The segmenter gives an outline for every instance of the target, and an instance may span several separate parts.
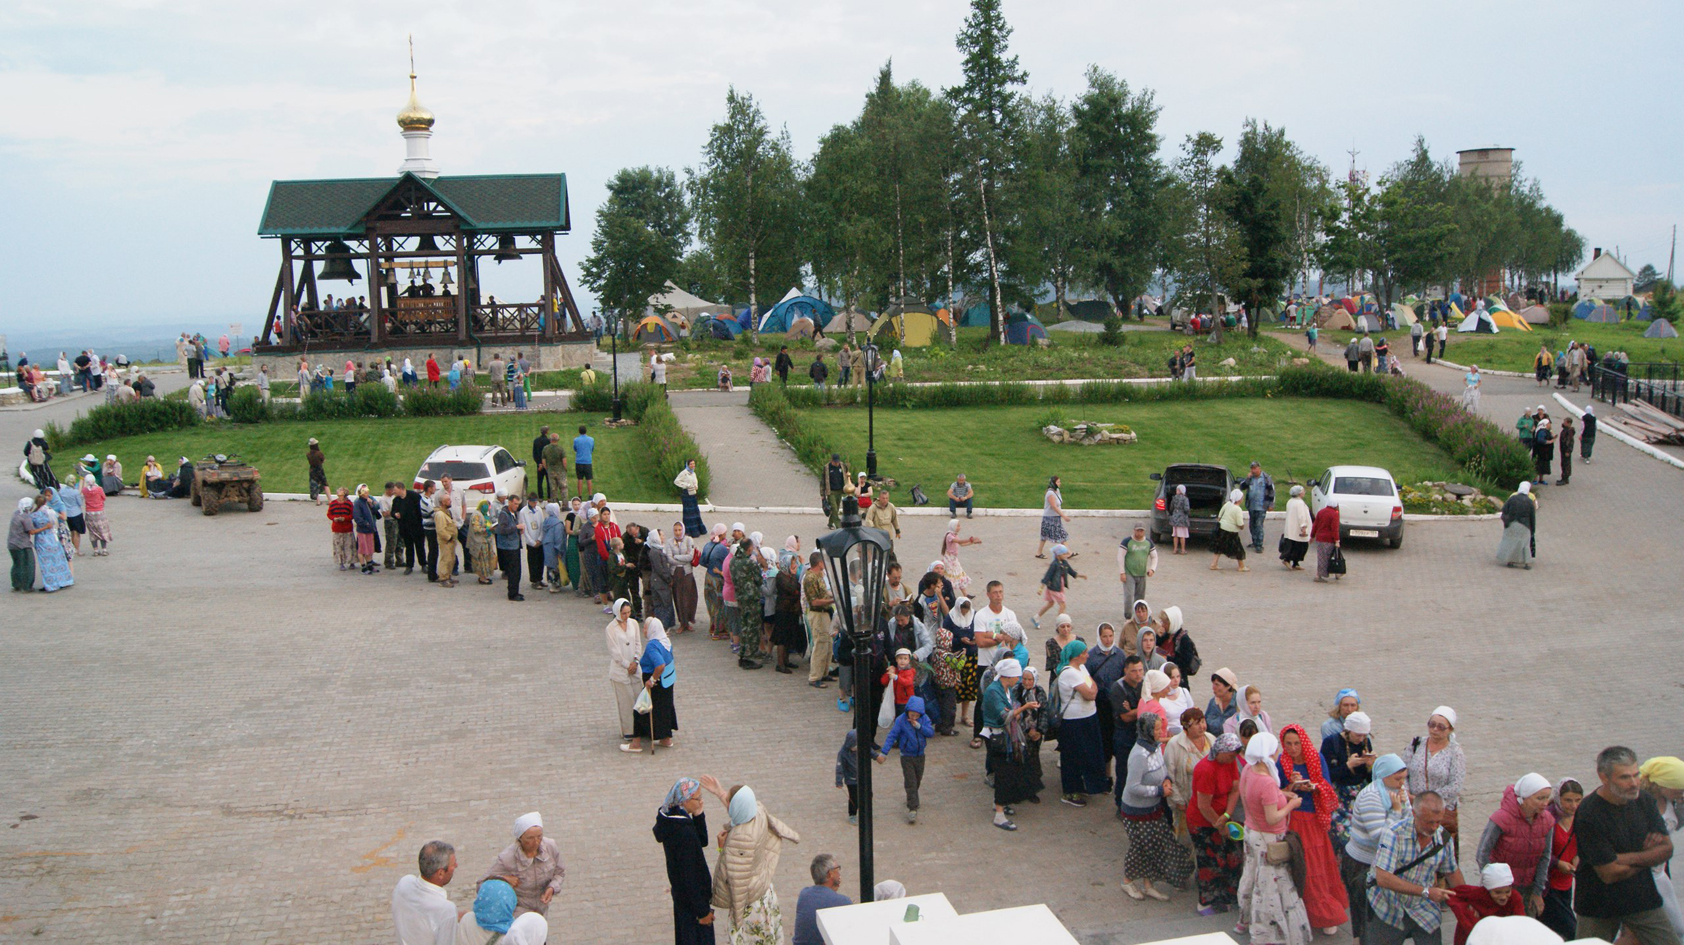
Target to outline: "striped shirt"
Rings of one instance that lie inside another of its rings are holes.
[[[1407,791],[1403,791],[1403,805],[1401,813],[1393,809],[1388,790],[1382,781],[1376,780],[1360,791],[1352,803],[1349,837],[1345,850],[1353,859],[1368,866],[1374,863],[1381,836],[1401,823],[1413,820],[1412,803]]]

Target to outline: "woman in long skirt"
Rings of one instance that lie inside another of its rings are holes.
[[[1070,515],[1062,508],[1061,477],[1051,476],[1044,498],[1043,514],[1040,526],[1040,542],[1037,549],[1036,558],[1045,558],[1044,549],[1048,540],[1057,544],[1068,544],[1069,538],[1065,525]]]
[[[468,516],[468,533],[466,545],[472,560],[472,567],[481,585],[488,585],[492,583],[491,575],[497,560],[492,541],[492,530],[495,520],[492,516],[490,500],[480,501],[476,512]]]
[[[695,468],[695,459],[690,459],[674,480],[674,485],[679,488],[682,507],[683,524],[687,533],[693,535],[702,535],[706,530],[699,510],[697,493],[699,486]]]
[[[582,503],[577,496],[570,500],[570,511],[564,516],[567,529],[567,537],[564,560],[567,573],[576,592],[583,593],[583,578],[577,532],[583,515],[581,508]]]
[[[74,584],[66,553],[66,548],[58,536],[61,516],[48,505],[47,496],[43,493],[35,498],[31,515],[31,526],[29,530],[34,548],[37,568],[42,581],[44,591],[52,592]]]
[[[1216,570],[1220,567],[1220,559],[1225,556],[1238,561],[1240,571],[1250,570],[1245,562],[1246,548],[1242,535],[1247,523],[1247,516],[1240,504],[1243,499],[1243,493],[1236,489],[1231,492],[1226,503],[1221,507],[1218,517],[1218,527],[1212,543],[1213,559],[1209,569]]]
[[[1252,942],[1273,945],[1309,945],[1313,934],[1304,905],[1291,877],[1290,863],[1270,864],[1267,854],[1269,845],[1281,841],[1287,831],[1290,814],[1301,802],[1296,796],[1289,798],[1280,788],[1272,761],[1280,747],[1277,738],[1268,732],[1257,732],[1245,746],[1246,766],[1241,774],[1241,793],[1245,810],[1245,862],[1238,892],[1239,924],[1235,927],[1248,929]]]
[[[1289,724],[1280,729],[1281,753],[1277,763],[1281,787],[1298,795],[1302,803],[1289,814],[1289,828],[1300,837],[1305,859],[1305,883],[1302,894],[1310,925],[1332,935],[1349,917],[1349,902],[1329,836],[1333,813],[1338,807],[1338,797],[1328,778],[1318,751],[1310,743],[1309,736],[1299,724]]]
[[[714,779],[705,776],[701,781],[681,776],[665,796],[652,831],[656,841],[663,845],[673,906],[675,945],[715,945],[715,926],[712,920],[712,876],[705,857],[712,840],[709,835],[701,790],[705,788],[723,800],[726,796]]]
[[[1301,570],[1303,561],[1307,553],[1311,537],[1312,517],[1308,506],[1302,497],[1304,491],[1302,485],[1293,485],[1286,507],[1286,514],[1282,538],[1280,558],[1284,566],[1292,570]]]
[[[81,491],[85,507],[84,518],[88,536],[93,547],[92,553],[95,557],[108,555],[111,536],[109,521],[105,508],[107,493],[97,482],[94,476],[86,475]]]
[[[1055,681],[1062,698],[1060,729],[1058,735],[1062,797],[1064,802],[1073,806],[1087,806],[1085,795],[1104,793],[1104,760],[1096,704],[1098,688],[1087,669],[1088,649],[1084,641],[1076,639],[1065,644],[1060,653],[1060,662],[1064,667]]]
[[[955,696],[957,704],[957,721],[960,726],[970,727],[972,704],[980,698],[978,666],[974,633],[974,608],[970,598],[961,598],[942,619],[942,625],[952,636],[952,648],[962,661],[957,669]],[[971,748],[982,748],[981,739],[975,739]]]
[[[958,551],[960,546],[981,544],[981,539],[976,537],[960,538],[961,521],[957,518],[952,518],[942,543],[942,560],[946,576],[952,584],[955,591],[960,594],[967,594],[971,581],[959,560]]]
[[[1201,916],[1229,911],[1237,902],[1237,891],[1242,877],[1244,858],[1244,846],[1228,834],[1230,807],[1238,807],[1237,756],[1243,747],[1240,735],[1224,734],[1214,738],[1209,754],[1195,765],[1191,788],[1192,798],[1188,805],[1189,827],[1195,854]]]
[[[1535,556],[1536,501],[1530,494],[1531,483],[1523,481],[1516,492],[1505,502],[1501,514],[1504,529],[1497,553],[1497,560],[1509,567],[1520,566],[1530,570],[1530,559]]]
[[[1124,861],[1124,893],[1137,900],[1147,897],[1168,902],[1169,896],[1152,885],[1154,880],[1166,883],[1178,889],[1183,888],[1193,873],[1194,866],[1187,848],[1176,841],[1172,824],[1165,803],[1165,785],[1170,779],[1169,769],[1163,755],[1162,742],[1167,726],[1163,717],[1154,712],[1142,712],[1137,723],[1138,740],[1131,750],[1120,810],[1129,842]]]
[[[594,537],[594,523],[598,513],[594,507],[584,506],[575,520],[574,543],[579,557],[578,590],[582,596],[591,596],[599,600],[604,588],[598,579],[597,554]]]
[[[1023,678],[1021,663],[1008,657],[995,663],[996,677],[988,687],[980,707],[983,729],[988,732],[987,772],[993,779],[993,824],[1003,830],[1014,831],[1018,828],[1010,819],[1014,812],[1012,806],[1039,794],[1042,785],[1027,763],[1027,723],[1023,717],[1039,708],[1020,701],[1012,694]]]
[[[697,610],[698,596],[693,570],[693,562],[696,557],[696,547],[689,528],[681,522],[674,522],[672,536],[665,544],[665,550],[673,568],[671,589],[676,621],[676,633],[692,632]]]
[[[673,691],[676,678],[669,638],[660,619],[651,617],[645,623],[646,642],[639,664],[644,686],[651,695],[653,707],[650,712],[637,714],[635,731],[639,738],[652,738],[662,747],[671,747],[673,732],[678,728]],[[637,747],[638,739],[633,738],[632,745]]]

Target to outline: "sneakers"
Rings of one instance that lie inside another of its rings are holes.
[[[850,825],[857,825],[858,821],[858,815],[849,815],[847,819]]]
[[[1040,629],[1040,622],[1038,616],[1032,616],[1032,624],[1035,629]]]
[[[1086,798],[1078,794],[1064,794],[1061,798],[1062,803],[1075,807],[1086,807],[1087,803]]]
[[[839,712],[846,713],[852,711],[852,700],[848,698],[839,698],[837,704],[837,708]]]
[[[906,813],[906,822],[910,825],[916,824],[918,812],[915,810],[908,810]]]

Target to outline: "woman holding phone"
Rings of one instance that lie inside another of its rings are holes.
[[[1289,813],[1289,829],[1298,835],[1303,848],[1304,864],[1303,900],[1311,926],[1331,935],[1349,918],[1349,901],[1329,837],[1329,829],[1337,801],[1322,758],[1309,742],[1307,733],[1299,724],[1288,724],[1281,729],[1279,762],[1280,787],[1302,799],[1300,805]]]
[[[1371,782],[1375,757],[1370,735],[1372,724],[1367,714],[1359,710],[1348,713],[1340,723],[1341,729],[1328,735],[1323,739],[1320,752],[1338,800],[1329,829],[1330,839],[1335,849],[1342,849],[1349,839],[1352,805],[1358,793]]]

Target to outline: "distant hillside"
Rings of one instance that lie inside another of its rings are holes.
[[[42,330],[26,328],[1,332],[8,354],[14,362],[20,352],[28,353],[32,360],[55,361],[59,352],[64,351],[73,356],[85,348],[105,356],[125,355],[133,361],[160,360],[169,361],[175,358],[174,342],[182,331],[201,332],[213,340],[226,331],[230,321],[182,323],[178,325],[134,325]],[[242,340],[232,339],[236,349],[250,344],[249,336]]]

